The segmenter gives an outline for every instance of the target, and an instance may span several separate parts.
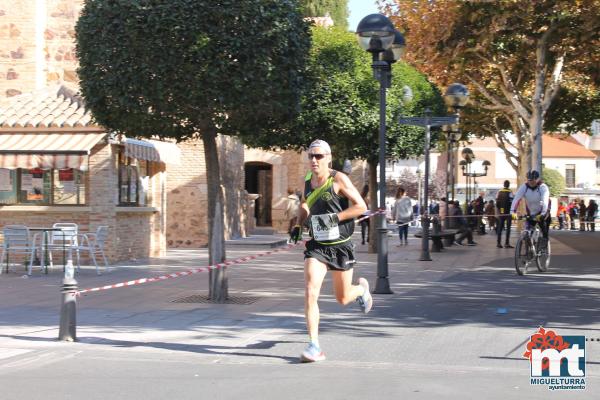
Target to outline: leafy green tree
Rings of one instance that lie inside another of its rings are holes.
[[[307,17],[322,17],[329,13],[334,23],[334,25],[342,28],[347,29],[347,20],[349,15],[348,6],[348,0],[300,0],[301,7],[303,14]]]
[[[552,197],[557,197],[561,196],[565,189],[566,185],[566,181],[564,176],[559,172],[553,169],[545,168],[545,166],[542,170],[542,174],[544,182],[549,188],[551,198]]]
[[[207,172],[208,205],[197,205],[208,209],[210,264],[217,264],[225,259],[223,219],[223,194],[220,187],[221,179],[216,140],[217,134],[236,135],[272,135],[272,130],[294,118],[302,87],[302,75],[310,43],[309,25],[303,20],[296,0],[220,0],[96,0],[86,2],[76,27],[78,59],[82,93],[97,122],[110,130],[132,136],[173,138],[179,141],[199,136],[203,140]],[[223,302],[227,296],[226,273],[224,269],[210,271],[210,296]]]
[[[592,119],[597,116],[600,90],[600,0],[544,1],[515,0],[509,1],[401,0],[380,0],[401,26],[405,26],[410,60],[439,84],[446,84],[452,81],[462,81],[471,87],[473,106],[465,110],[463,130],[494,137],[521,180],[530,167],[539,170],[541,166],[541,138],[543,132],[556,129],[570,133],[582,130],[588,131]],[[514,140],[508,140],[508,133],[514,134]]]
[[[319,138],[329,142],[337,158],[367,160],[370,172],[369,186],[375,189],[377,180],[376,170],[379,152],[379,84],[373,77],[370,55],[359,47],[355,35],[337,27],[327,28],[315,27],[307,71],[307,87],[302,98],[301,111],[295,123],[285,132],[281,131],[268,141],[249,138],[248,144],[259,147],[276,147],[300,150],[313,140]],[[387,157],[391,159],[405,158],[422,154],[424,145],[424,130],[418,127],[400,126],[397,121],[400,115],[423,115],[426,108],[431,108],[435,115],[444,114],[444,107],[439,91],[422,74],[402,61],[393,65],[392,87],[388,91],[387,118]],[[413,98],[410,102],[403,102],[405,86],[411,87]],[[370,204],[377,204],[377,191],[370,190]]]

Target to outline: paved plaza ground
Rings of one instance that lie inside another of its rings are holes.
[[[61,277],[60,267],[43,276],[37,269],[29,279],[21,271],[0,275],[0,383],[2,399],[344,399],[476,399],[598,398],[600,391],[600,232],[552,232],[553,257],[550,271],[521,277],[515,274],[512,249],[496,249],[493,235],[476,236],[477,247],[451,247],[432,255],[433,262],[419,262],[420,240],[411,236],[408,246],[397,246],[397,237],[390,234],[390,279],[393,295],[375,295],[375,305],[368,317],[361,314],[357,306],[342,307],[335,302],[328,277],[321,296],[321,343],[328,360],[317,364],[301,364],[298,357],[307,342],[303,310],[303,272],[300,246],[228,268],[230,296],[246,304],[181,303],[175,301],[192,295],[207,295],[207,272],[143,285],[113,289],[81,296],[78,300],[77,343],[57,342]],[[526,343],[540,325],[560,335],[586,335],[586,391],[550,392],[546,387],[531,386],[529,362],[522,357]],[[76,276],[81,289],[206,266],[208,257],[207,250],[171,250],[166,257],[119,265],[110,272],[97,277],[90,266]],[[366,276],[373,286],[376,276],[376,254],[368,254],[365,246],[358,245],[357,276]],[[267,251],[269,240],[250,242],[227,247],[229,260]]]

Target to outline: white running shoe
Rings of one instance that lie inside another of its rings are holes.
[[[307,347],[302,353],[300,357],[301,362],[316,362],[325,360],[325,355],[323,351],[313,343],[309,343]]]
[[[366,279],[361,277],[358,281],[358,284],[364,288],[364,294],[356,298],[362,310],[365,314],[369,313],[373,305],[373,299],[369,289],[369,284]]]

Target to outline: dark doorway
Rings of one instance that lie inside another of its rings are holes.
[[[257,226],[271,226],[272,222],[271,216],[272,196],[272,167],[270,164],[258,162],[249,162],[245,164],[245,188],[248,193],[260,194],[260,197],[256,200],[255,215]]]

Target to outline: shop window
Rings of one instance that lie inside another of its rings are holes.
[[[119,156],[119,205],[126,206],[144,206],[151,204],[152,200],[150,194],[150,170],[151,162],[145,161],[123,156],[122,152]]]
[[[83,172],[75,169],[65,169],[63,170],[53,170],[53,177],[54,186],[53,197],[53,204],[85,204],[85,176]]]
[[[84,205],[86,201],[86,191],[85,172],[72,169],[55,170],[31,169],[18,169],[14,170],[0,169],[0,204],[57,205]]]
[[[0,204],[17,204],[17,170],[0,169]]]
[[[566,164],[565,169],[566,187],[576,187],[576,185],[575,164]]]

